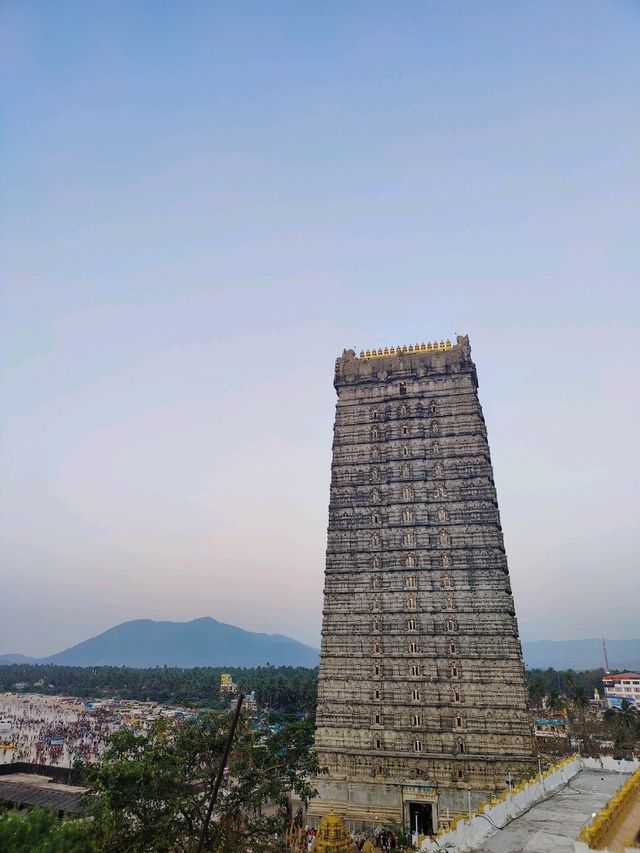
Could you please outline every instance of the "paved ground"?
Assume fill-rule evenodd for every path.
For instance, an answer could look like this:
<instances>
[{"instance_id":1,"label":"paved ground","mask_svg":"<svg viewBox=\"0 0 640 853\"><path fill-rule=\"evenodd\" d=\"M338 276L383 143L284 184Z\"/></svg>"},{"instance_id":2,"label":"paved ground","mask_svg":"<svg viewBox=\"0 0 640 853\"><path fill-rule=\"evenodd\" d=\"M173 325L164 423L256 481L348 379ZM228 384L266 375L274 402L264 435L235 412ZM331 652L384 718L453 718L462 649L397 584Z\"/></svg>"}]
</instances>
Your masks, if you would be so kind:
<instances>
[{"instance_id":1,"label":"paved ground","mask_svg":"<svg viewBox=\"0 0 640 853\"><path fill-rule=\"evenodd\" d=\"M503 830L497 831L477 849L482 853L573 853L575 839L582 824L590 818L593 812L599 811L612 794L626 779L627 775L583 770L570 782L569 786L559 792L550 799L533 807L528 813L516 819Z\"/></svg>"}]
</instances>

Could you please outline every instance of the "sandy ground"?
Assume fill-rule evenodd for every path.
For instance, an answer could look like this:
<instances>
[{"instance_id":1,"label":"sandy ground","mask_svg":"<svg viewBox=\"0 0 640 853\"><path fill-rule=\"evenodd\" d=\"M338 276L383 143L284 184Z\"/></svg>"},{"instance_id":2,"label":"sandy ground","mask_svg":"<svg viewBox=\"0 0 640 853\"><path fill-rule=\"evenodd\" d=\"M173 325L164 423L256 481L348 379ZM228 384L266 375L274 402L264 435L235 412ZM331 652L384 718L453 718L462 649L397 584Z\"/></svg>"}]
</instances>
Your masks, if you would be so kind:
<instances>
[{"instance_id":1,"label":"sandy ground","mask_svg":"<svg viewBox=\"0 0 640 853\"><path fill-rule=\"evenodd\" d=\"M0 719L11 721L11 733L0 732L0 741L15 742L15 749L0 749L0 764L18 761L35 762L67 767L71 766L77 757L89 761L97 761L103 751L106 737L124 724L107 712L89 713L80 700L33 694L22 696L6 693L0 695Z\"/></svg>"}]
</instances>

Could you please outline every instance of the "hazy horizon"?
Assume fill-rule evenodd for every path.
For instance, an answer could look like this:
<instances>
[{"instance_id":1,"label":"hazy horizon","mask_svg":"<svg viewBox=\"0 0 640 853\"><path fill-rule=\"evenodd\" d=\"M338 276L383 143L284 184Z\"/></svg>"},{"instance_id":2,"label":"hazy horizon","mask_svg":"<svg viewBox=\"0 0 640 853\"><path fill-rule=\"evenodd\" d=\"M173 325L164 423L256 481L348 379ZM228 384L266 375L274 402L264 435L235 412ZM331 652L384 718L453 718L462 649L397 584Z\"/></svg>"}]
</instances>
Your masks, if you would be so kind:
<instances>
[{"instance_id":1,"label":"hazy horizon","mask_svg":"<svg viewBox=\"0 0 640 853\"><path fill-rule=\"evenodd\" d=\"M418 3L234 4L45 4L27 0L5 3L0 11L0 62L5 78L2 154L0 351L3 365L0 470L1 652L45 656L132 618L186 620L205 615L252 630L285 634L315 646L320 627L334 404L333 365L341 351L469 335L487 427L519 626L523 639L636 638L638 633L638 425L640 421L639 278L640 8L629 2Z\"/></svg>"},{"instance_id":2,"label":"hazy horizon","mask_svg":"<svg viewBox=\"0 0 640 853\"><path fill-rule=\"evenodd\" d=\"M131 621L142 621L183 623L211 618L219 622L224 622L208 615L204 615L185 620L156 620L140 617L110 626L94 634L84 637L76 643L72 643L68 647L57 649L53 652L49 652L39 655L33 654L24 656L31 657L37 660L48 657L49 655L64 651L87 640L93 639L112 628L116 628ZM545 638L522 638L522 643L570 643L592 641L600 643L603 638L606 643L612 644L618 642L640 642L640 636L626 638L610 637L602 638L595 636L589 636L566 639L561 638L553 640ZM284 636L314 648L320 651L320 635L315 642L308 642L289 635L283 635L278 632L262 632L257 630L253 633L262 633L272 636ZM0 650L0 655L18 655L23 653L15 649L10 650ZM610 661L613 668L620 668L614 665L622 661L612 658L612 650L608 648ZM246 631L242 625L232 625Z\"/></svg>"}]
</instances>

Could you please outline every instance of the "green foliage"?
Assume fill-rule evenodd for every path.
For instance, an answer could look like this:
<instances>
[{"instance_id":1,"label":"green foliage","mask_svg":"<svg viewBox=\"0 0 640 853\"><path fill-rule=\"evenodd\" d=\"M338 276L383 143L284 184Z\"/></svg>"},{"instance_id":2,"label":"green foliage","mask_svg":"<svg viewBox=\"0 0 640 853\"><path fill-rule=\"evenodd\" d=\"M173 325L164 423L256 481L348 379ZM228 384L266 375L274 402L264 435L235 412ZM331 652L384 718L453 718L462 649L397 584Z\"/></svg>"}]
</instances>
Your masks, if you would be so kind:
<instances>
[{"instance_id":1,"label":"green foliage","mask_svg":"<svg viewBox=\"0 0 640 853\"><path fill-rule=\"evenodd\" d=\"M630 755L634 752L640 738L640 715L636 707L626 700L622 700L620 708L611 708L606 711L603 718L617 751L622 755Z\"/></svg>"},{"instance_id":2,"label":"green foliage","mask_svg":"<svg viewBox=\"0 0 640 853\"><path fill-rule=\"evenodd\" d=\"M219 705L221 698L219 694L220 673L229 671L242 690L255 692L259 706L272 709L279 717L284 713L314 715L317 695L317 670L300 667L260 667L248 669L213 667L186 669L163 667L144 669L106 666L94 667L77 667L52 665L13 664L0 666L0 691L12 690L17 683L23 683L28 691L53 695L58 694L82 697L113 697L193 705L199 703L212 707Z\"/></svg>"},{"instance_id":3,"label":"green foliage","mask_svg":"<svg viewBox=\"0 0 640 853\"><path fill-rule=\"evenodd\" d=\"M584 671L576 671L572 670L560 671L551 668L545 670L539 669L529 669L526 673L531 707L541 707L543 697L555 697L562 696L572 700L577 694L588 699L593 696L593 692L596 687L603 696L602 676L605 674L603 669Z\"/></svg>"},{"instance_id":4,"label":"green foliage","mask_svg":"<svg viewBox=\"0 0 640 853\"><path fill-rule=\"evenodd\" d=\"M0 850L4 853L189 853L195 851L230 728L231 714L227 711L204 711L195 719L182 723L167 719L155 721L146 735L125 728L115 733L110 740L101 765L83 767L92 791L87 796L87 817L59 820L54 813L40 809L22 812L12 811L0 816ZM223 783L205 841L204 850L220 853L280 853L288 849L284 840L292 827L288 796L292 791L305 803L316 794L308 779L321 773L313 750L313 726L310 721L297 721L275 729L256 730L241 716Z\"/></svg>"},{"instance_id":5,"label":"green foliage","mask_svg":"<svg viewBox=\"0 0 640 853\"><path fill-rule=\"evenodd\" d=\"M155 721L146 736L127 730L117 732L111 740L100 767L93 768L93 790L90 807L99 850L129 853L186 853L195 849L231 722L231 713L205 711L195 720L181 724L167 719ZM313 731L310 721L301 721L287 725L276 731L256 731L241 717L229 763L225 783L219 795L205 844L207 851L277 851L286 849L282 840L290 825L287 795L292 790L305 802L316 793L307 779L320 772L315 755L311 750Z\"/></svg>"},{"instance_id":6,"label":"green foliage","mask_svg":"<svg viewBox=\"0 0 640 853\"><path fill-rule=\"evenodd\" d=\"M71 819L59 820L53 811L38 808L27 811L10 811L0 815L0 850L4 853L65 853L93 853L98 850L91 836L91 824L85 819Z\"/></svg>"}]
</instances>

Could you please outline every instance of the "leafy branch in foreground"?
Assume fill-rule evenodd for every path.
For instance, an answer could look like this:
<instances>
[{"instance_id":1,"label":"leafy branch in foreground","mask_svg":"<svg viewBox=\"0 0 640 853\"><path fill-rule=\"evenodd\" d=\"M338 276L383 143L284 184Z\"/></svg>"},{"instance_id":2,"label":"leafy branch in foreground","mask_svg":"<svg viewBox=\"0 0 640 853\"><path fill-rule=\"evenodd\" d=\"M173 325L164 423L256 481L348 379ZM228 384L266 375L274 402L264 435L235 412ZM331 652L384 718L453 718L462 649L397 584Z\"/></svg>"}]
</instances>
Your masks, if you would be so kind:
<instances>
[{"instance_id":1,"label":"leafy branch in foreground","mask_svg":"<svg viewBox=\"0 0 640 853\"><path fill-rule=\"evenodd\" d=\"M154 722L145 736L125 729L114 735L99 767L89 769L92 779L89 812L94 822L96 842L99 850L135 853L187 853L194 850L202 827L212 787L221 759L230 722L229 712L204 712L195 720L179 723L165 719ZM210 851L286 851L284 839L290 826L289 791L307 803L315 793L308 779L321 772L312 749L313 728L308 722L295 722L275 731L253 729L243 717L237 731L224 782L207 834L204 849Z\"/></svg>"}]
</instances>

